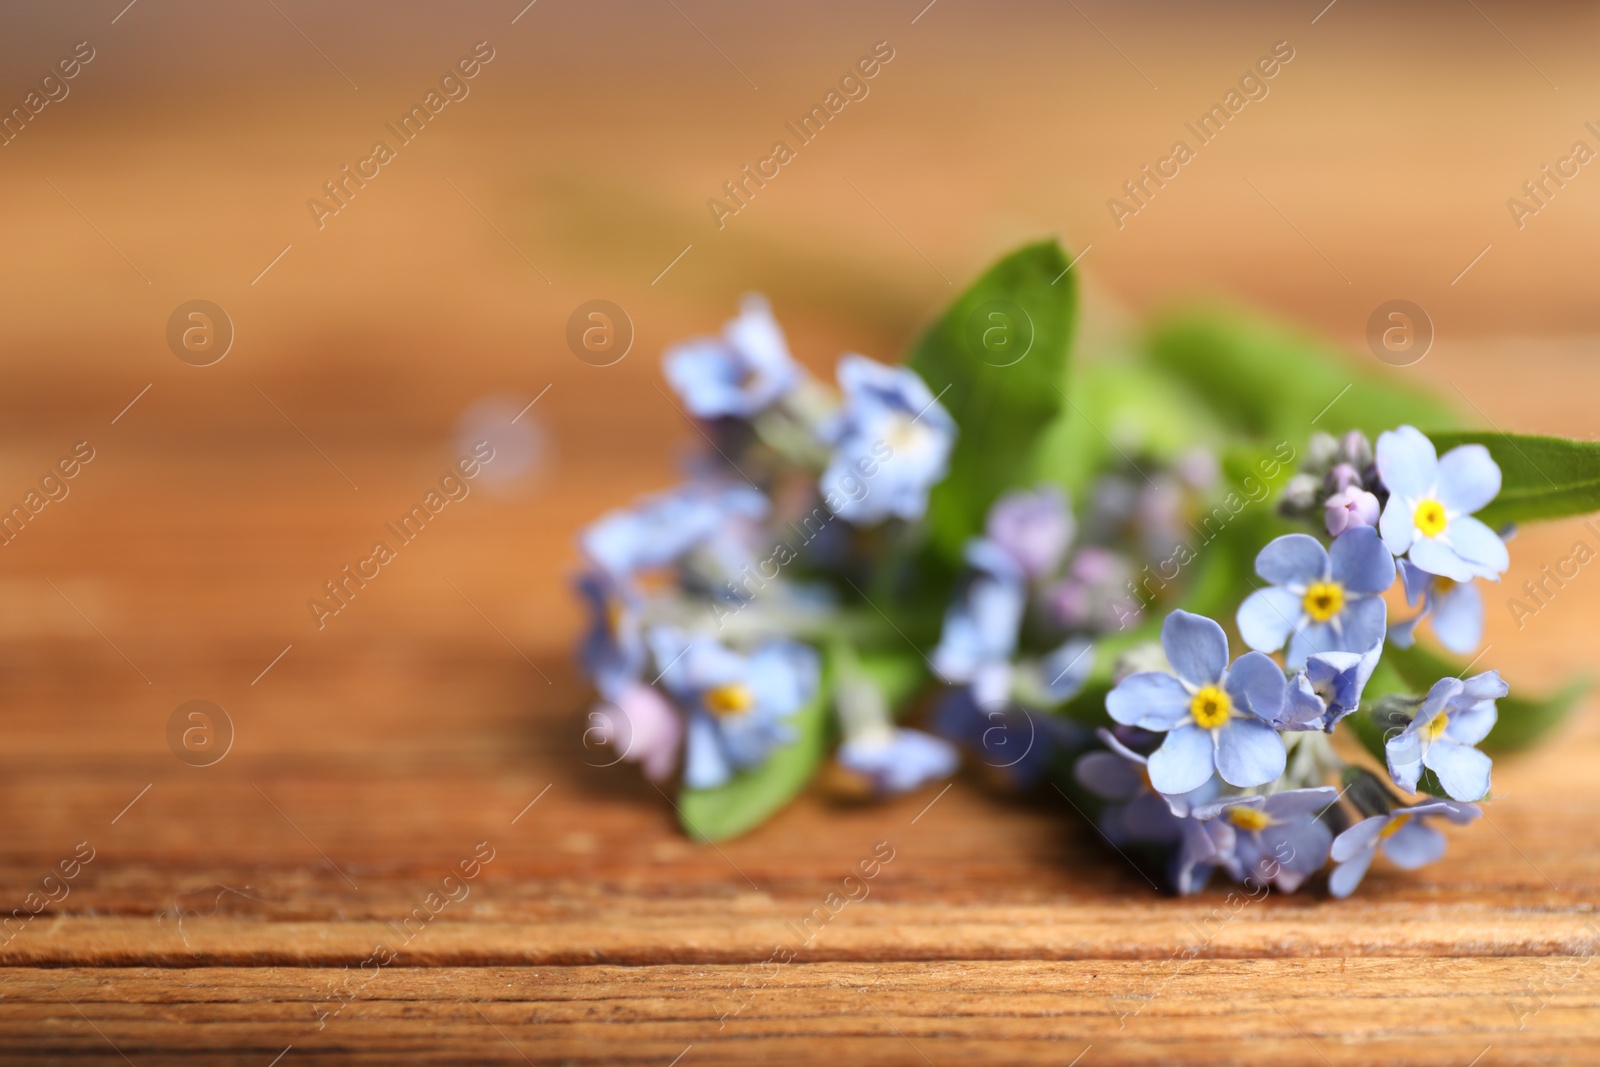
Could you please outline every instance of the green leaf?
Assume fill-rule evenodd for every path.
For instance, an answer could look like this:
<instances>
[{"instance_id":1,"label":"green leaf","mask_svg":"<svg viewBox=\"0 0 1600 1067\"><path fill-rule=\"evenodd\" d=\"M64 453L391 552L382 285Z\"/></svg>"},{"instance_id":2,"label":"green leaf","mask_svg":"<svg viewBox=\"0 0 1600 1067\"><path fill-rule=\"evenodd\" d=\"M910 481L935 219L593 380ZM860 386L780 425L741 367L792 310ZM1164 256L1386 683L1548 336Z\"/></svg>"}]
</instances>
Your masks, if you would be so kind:
<instances>
[{"instance_id":1,"label":"green leaf","mask_svg":"<svg viewBox=\"0 0 1600 1067\"><path fill-rule=\"evenodd\" d=\"M832 671L827 657L814 699L788 720L796 729L797 740L776 750L761 768L735 774L728 783L713 789L682 789L677 806L681 825L692 838L703 841L726 840L753 829L783 807L808 784L824 758L827 745Z\"/></svg>"},{"instance_id":2,"label":"green leaf","mask_svg":"<svg viewBox=\"0 0 1600 1067\"><path fill-rule=\"evenodd\" d=\"M1405 383L1398 374L1379 371L1370 358L1362 362L1293 329L1247 312L1209 307L1178 311L1159 322L1148 339L1148 351L1154 362L1181 377L1238 435L1300 444L1317 428L1335 434L1353 428L1372 434L1404 424L1458 426L1463 422L1449 406L1428 392Z\"/></svg>"},{"instance_id":3,"label":"green leaf","mask_svg":"<svg viewBox=\"0 0 1600 1067\"><path fill-rule=\"evenodd\" d=\"M1564 721L1590 687L1589 679L1580 677L1572 680L1553 696L1542 698L1520 696L1518 687L1513 684L1511 694L1497 701L1498 723L1479 748L1492 755L1509 753L1528 748ZM1406 650L1390 646L1385 649L1382 662L1391 665L1412 693L1423 695L1440 678L1461 676L1467 666L1419 644Z\"/></svg>"},{"instance_id":4,"label":"green leaf","mask_svg":"<svg viewBox=\"0 0 1600 1067\"><path fill-rule=\"evenodd\" d=\"M907 647L900 650L862 650L858 655L858 667L874 681L883 692L888 705L897 715L923 687L929 676L929 668L920 654Z\"/></svg>"},{"instance_id":5,"label":"green leaf","mask_svg":"<svg viewBox=\"0 0 1600 1067\"><path fill-rule=\"evenodd\" d=\"M1490 431L1438 432L1428 434L1441 455L1458 445L1475 443L1485 446L1501 470L1503 482L1499 496L1476 516L1496 528L1505 523L1579 515L1600 510L1600 441L1586 441L1547 436L1506 434Z\"/></svg>"},{"instance_id":6,"label":"green leaf","mask_svg":"<svg viewBox=\"0 0 1600 1067\"><path fill-rule=\"evenodd\" d=\"M1041 432L1055 419L1064 402L1060 388L1076 317L1076 277L1062 248L1053 240L1027 245L1003 258L978 279L920 339L908 361L950 412L959 428L947 476L930 494L928 524L932 546L948 563L958 563L966 540L980 530L989 507L1002 492L1027 478L1034 468L1034 455Z\"/></svg>"}]
</instances>

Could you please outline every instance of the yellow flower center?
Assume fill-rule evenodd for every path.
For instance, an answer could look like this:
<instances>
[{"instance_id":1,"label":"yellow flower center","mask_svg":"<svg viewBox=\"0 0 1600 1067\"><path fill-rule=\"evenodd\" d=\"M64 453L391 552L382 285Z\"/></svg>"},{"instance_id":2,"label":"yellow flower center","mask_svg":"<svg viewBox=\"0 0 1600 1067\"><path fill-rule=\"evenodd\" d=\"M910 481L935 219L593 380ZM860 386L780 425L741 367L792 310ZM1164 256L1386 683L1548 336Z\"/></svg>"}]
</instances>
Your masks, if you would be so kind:
<instances>
[{"instance_id":1,"label":"yellow flower center","mask_svg":"<svg viewBox=\"0 0 1600 1067\"><path fill-rule=\"evenodd\" d=\"M1431 538L1436 537L1444 531L1447 525L1447 518L1445 508L1439 501L1430 498L1422 500L1417 506L1414 512L1414 526L1425 536Z\"/></svg>"},{"instance_id":2,"label":"yellow flower center","mask_svg":"<svg viewBox=\"0 0 1600 1067\"><path fill-rule=\"evenodd\" d=\"M1318 581L1310 584L1303 597L1303 606L1306 613L1316 623L1325 623L1341 611L1344 605L1345 595L1341 583L1329 581Z\"/></svg>"},{"instance_id":3,"label":"yellow flower center","mask_svg":"<svg viewBox=\"0 0 1600 1067\"><path fill-rule=\"evenodd\" d=\"M1433 580L1433 588L1436 596L1442 597L1448 594L1456 587L1458 583L1452 579L1441 576L1435 576Z\"/></svg>"},{"instance_id":4,"label":"yellow flower center","mask_svg":"<svg viewBox=\"0 0 1600 1067\"><path fill-rule=\"evenodd\" d=\"M754 705L754 698L748 687L737 683L731 683L710 689L704 694L703 701L707 711L718 716L730 716L747 712Z\"/></svg>"},{"instance_id":5,"label":"yellow flower center","mask_svg":"<svg viewBox=\"0 0 1600 1067\"><path fill-rule=\"evenodd\" d=\"M1423 729L1430 741L1438 739L1448 726L1449 719L1448 715L1441 713L1426 723Z\"/></svg>"},{"instance_id":6,"label":"yellow flower center","mask_svg":"<svg viewBox=\"0 0 1600 1067\"><path fill-rule=\"evenodd\" d=\"M1411 816L1407 814L1403 814L1394 817L1380 830L1379 835L1380 839L1385 839L1395 834L1405 825L1410 821Z\"/></svg>"},{"instance_id":7,"label":"yellow flower center","mask_svg":"<svg viewBox=\"0 0 1600 1067\"><path fill-rule=\"evenodd\" d=\"M1223 690L1208 685L1197 692L1191 701L1191 713L1197 725L1206 729L1216 729L1225 724L1231 716L1232 700Z\"/></svg>"},{"instance_id":8,"label":"yellow flower center","mask_svg":"<svg viewBox=\"0 0 1600 1067\"><path fill-rule=\"evenodd\" d=\"M1228 810L1228 818L1237 828L1250 832L1257 832L1271 825L1272 820L1266 813L1258 809L1241 806L1236 806Z\"/></svg>"}]
</instances>

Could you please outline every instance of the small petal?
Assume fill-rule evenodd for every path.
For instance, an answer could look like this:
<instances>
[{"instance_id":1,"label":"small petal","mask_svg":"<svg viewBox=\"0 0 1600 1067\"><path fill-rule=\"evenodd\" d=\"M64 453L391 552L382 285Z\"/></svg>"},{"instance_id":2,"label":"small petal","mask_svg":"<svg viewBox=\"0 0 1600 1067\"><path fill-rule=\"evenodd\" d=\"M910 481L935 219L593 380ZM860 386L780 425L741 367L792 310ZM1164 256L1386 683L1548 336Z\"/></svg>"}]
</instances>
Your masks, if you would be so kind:
<instances>
[{"instance_id":1,"label":"small petal","mask_svg":"<svg viewBox=\"0 0 1600 1067\"><path fill-rule=\"evenodd\" d=\"M1387 606L1382 598L1374 596L1359 599L1350 604L1342 614L1343 632L1339 641L1341 647L1338 651L1363 652L1384 639L1387 620Z\"/></svg>"},{"instance_id":2,"label":"small petal","mask_svg":"<svg viewBox=\"0 0 1600 1067\"><path fill-rule=\"evenodd\" d=\"M1509 568L1509 554L1504 542L1492 529L1479 520L1470 516L1459 516L1450 522L1445 535L1456 553L1484 577L1493 580Z\"/></svg>"},{"instance_id":3,"label":"small petal","mask_svg":"<svg viewBox=\"0 0 1600 1067\"><path fill-rule=\"evenodd\" d=\"M1464 559L1449 545L1439 538L1417 538L1410 546L1409 556L1412 562L1424 571L1460 582L1468 581L1480 573L1479 569ZM1476 522L1469 518L1461 518L1452 523L1450 529L1464 522Z\"/></svg>"},{"instance_id":4,"label":"small petal","mask_svg":"<svg viewBox=\"0 0 1600 1067\"><path fill-rule=\"evenodd\" d=\"M1376 446L1375 459L1379 475L1392 495L1416 499L1432 491L1438 477L1437 453L1431 441L1417 429L1408 425L1380 434Z\"/></svg>"},{"instance_id":5,"label":"small petal","mask_svg":"<svg viewBox=\"0 0 1600 1067\"><path fill-rule=\"evenodd\" d=\"M1276 585L1254 591L1242 604L1235 619L1242 638L1250 648L1264 652L1275 651L1282 648L1302 616L1302 596Z\"/></svg>"},{"instance_id":6,"label":"small petal","mask_svg":"<svg viewBox=\"0 0 1600 1067\"><path fill-rule=\"evenodd\" d=\"M1376 815L1362 820L1340 834L1332 843L1330 856L1337 863L1347 862L1362 853L1370 852L1376 847L1380 832L1388 825L1389 817L1384 815Z\"/></svg>"},{"instance_id":7,"label":"small petal","mask_svg":"<svg viewBox=\"0 0 1600 1067\"><path fill-rule=\"evenodd\" d=\"M1241 789L1262 785L1279 777L1286 767L1286 753L1284 745L1277 732L1262 722L1235 717L1216 732L1216 766L1222 780ZM1154 758L1152 758L1152 778L1154 782ZM1169 792L1157 783L1156 788Z\"/></svg>"},{"instance_id":8,"label":"small petal","mask_svg":"<svg viewBox=\"0 0 1600 1067\"><path fill-rule=\"evenodd\" d=\"M1334 868L1329 877L1329 890L1331 895L1341 899L1349 896L1356 889L1369 868L1376 849L1362 851Z\"/></svg>"},{"instance_id":9,"label":"small petal","mask_svg":"<svg viewBox=\"0 0 1600 1067\"><path fill-rule=\"evenodd\" d=\"M1189 717L1191 696L1178 679L1163 672L1139 672L1124 679L1106 697L1106 708L1112 719L1120 723L1160 732L1174 729Z\"/></svg>"},{"instance_id":10,"label":"small petal","mask_svg":"<svg viewBox=\"0 0 1600 1067\"><path fill-rule=\"evenodd\" d=\"M731 776L731 767L722 749L715 725L707 716L696 714L689 717L687 732L683 780L686 787L694 789L710 789L724 784Z\"/></svg>"},{"instance_id":11,"label":"small petal","mask_svg":"<svg viewBox=\"0 0 1600 1067\"><path fill-rule=\"evenodd\" d=\"M1475 746L1487 737L1497 721L1497 709L1493 700L1486 700L1452 712L1443 735L1444 739L1460 745Z\"/></svg>"},{"instance_id":12,"label":"small petal","mask_svg":"<svg viewBox=\"0 0 1600 1067\"><path fill-rule=\"evenodd\" d=\"M1180 794L1189 792L1200 787L1211 777L1214 766L1213 743L1209 732L1192 725L1180 727L1168 733L1162 745L1149 759L1148 769L1152 786L1163 794Z\"/></svg>"},{"instance_id":13,"label":"small petal","mask_svg":"<svg viewBox=\"0 0 1600 1067\"><path fill-rule=\"evenodd\" d=\"M1245 654L1235 661L1227 676L1225 688L1234 702L1259 719L1271 722L1281 716L1285 700L1285 677L1282 671L1270 657L1260 651L1252 651Z\"/></svg>"},{"instance_id":14,"label":"small petal","mask_svg":"<svg viewBox=\"0 0 1600 1067\"><path fill-rule=\"evenodd\" d=\"M1335 539L1329 551L1330 571L1333 579L1342 583L1347 590L1358 593L1375 594L1386 591L1395 579L1395 563L1392 555L1379 538L1376 530L1369 526L1356 526L1348 529Z\"/></svg>"},{"instance_id":15,"label":"small petal","mask_svg":"<svg viewBox=\"0 0 1600 1067\"><path fill-rule=\"evenodd\" d=\"M1418 567L1407 559L1399 559L1397 563L1404 587L1407 603L1414 606L1428 591L1433 581L1433 576Z\"/></svg>"},{"instance_id":16,"label":"small petal","mask_svg":"<svg viewBox=\"0 0 1600 1067\"><path fill-rule=\"evenodd\" d=\"M1319 541L1306 534L1296 533L1281 536L1268 543L1257 556L1255 566L1258 575L1273 585L1304 585L1321 579L1326 575L1328 567L1328 554Z\"/></svg>"},{"instance_id":17,"label":"small petal","mask_svg":"<svg viewBox=\"0 0 1600 1067\"><path fill-rule=\"evenodd\" d=\"M1412 500L1392 495L1383 509L1378 528L1385 545L1391 553L1397 556L1405 554L1415 538L1414 505Z\"/></svg>"},{"instance_id":18,"label":"small petal","mask_svg":"<svg viewBox=\"0 0 1600 1067\"><path fill-rule=\"evenodd\" d=\"M1079 784L1093 793L1107 800L1124 801L1138 794L1143 784L1141 775L1136 765L1113 753L1097 751L1088 753L1079 759L1074 768L1074 775Z\"/></svg>"},{"instance_id":19,"label":"small petal","mask_svg":"<svg viewBox=\"0 0 1600 1067\"><path fill-rule=\"evenodd\" d=\"M1469 655L1478 648L1482 639L1484 616L1482 593L1474 583L1458 583L1448 592L1436 598L1431 615L1434 634L1445 648L1460 655Z\"/></svg>"},{"instance_id":20,"label":"small petal","mask_svg":"<svg viewBox=\"0 0 1600 1067\"><path fill-rule=\"evenodd\" d=\"M1423 755L1423 763L1436 774L1447 794L1456 800L1475 801L1484 798L1489 792L1492 762L1488 756L1475 749L1440 739L1427 748Z\"/></svg>"},{"instance_id":21,"label":"small petal","mask_svg":"<svg viewBox=\"0 0 1600 1067\"><path fill-rule=\"evenodd\" d=\"M1383 853L1390 861L1403 870L1413 870L1438 860L1445 852L1447 843L1444 835L1424 822L1421 818L1413 817L1381 843Z\"/></svg>"},{"instance_id":22,"label":"small petal","mask_svg":"<svg viewBox=\"0 0 1600 1067\"><path fill-rule=\"evenodd\" d=\"M1175 610L1167 616L1162 629L1162 644L1168 660L1177 676L1195 687L1215 684L1223 675L1227 667L1228 650L1226 637L1220 625L1213 620L1181 610Z\"/></svg>"},{"instance_id":23,"label":"small petal","mask_svg":"<svg viewBox=\"0 0 1600 1067\"><path fill-rule=\"evenodd\" d=\"M1501 470L1491 457L1486 447L1480 444L1469 444L1453 448L1439 459L1437 491L1439 499L1450 511L1469 514L1482 509L1499 494L1502 482Z\"/></svg>"}]
</instances>

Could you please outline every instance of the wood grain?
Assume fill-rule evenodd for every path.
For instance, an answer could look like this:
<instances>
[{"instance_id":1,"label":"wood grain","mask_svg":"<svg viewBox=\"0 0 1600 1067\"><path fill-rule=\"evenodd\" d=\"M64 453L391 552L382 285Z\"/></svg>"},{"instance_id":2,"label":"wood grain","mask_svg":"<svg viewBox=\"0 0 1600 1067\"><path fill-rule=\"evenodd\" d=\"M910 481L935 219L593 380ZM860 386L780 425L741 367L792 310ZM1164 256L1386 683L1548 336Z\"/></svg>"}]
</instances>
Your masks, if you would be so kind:
<instances>
[{"instance_id":1,"label":"wood grain","mask_svg":"<svg viewBox=\"0 0 1600 1067\"><path fill-rule=\"evenodd\" d=\"M1219 289L1312 321L1361 358L1370 309L1401 294L1431 309L1439 335L1427 359L1405 370L1503 429L1595 435L1594 197L1581 178L1517 231L1503 201L1582 131L1595 84L1586 10L1409 5L1404 12L1237 3L1194 13L944 2L934 5L552 5L402 5L322 11L153 6L19 15L0 37L1 70L43 73L64 42L90 35L100 55L0 158L0 505L18 500L80 440L96 457L0 554L0 911L59 898L0 933L0 1062L21 1064L574 1063L1368 1063L1445 1065L1590 1062L1599 1039L1599 731L1591 701L1547 748L1497 765L1489 821L1453 835L1445 861L1413 874L1376 869L1356 897L1167 897L1057 797L1005 798L976 774L873 808L809 793L755 834L711 848L686 841L664 796L579 742L586 693L568 658L581 620L570 589L577 529L634 494L665 485L699 437L663 392L655 358L668 340L716 327L747 287L771 293L799 358L822 374L843 349L891 358L985 261L1019 239L1055 230L1086 251L1089 346L1102 349L1141 310L1195 289ZM1600 579L1584 571L1519 627L1503 601L1589 533L1574 522L1522 531L1504 587L1489 595L1487 658L1521 691L1544 691L1594 660ZM528 468L451 506L320 629L305 604L435 483L474 431L469 409L489 397L526 412ZM898 49L872 93L721 232L708 225L703 201L877 39ZM473 40L498 48L472 93L322 230L308 220L304 201ZM1104 201L1279 38L1299 49L1272 92L1122 231L1108 223ZM239 332L228 358L206 369L178 362L164 340L173 307L201 295L225 306ZM604 369L574 359L564 337L572 309L599 296L622 304L638 332L628 358ZM220 763L189 767L168 749L168 718L195 698L221 705L236 733ZM894 850L864 897L831 915L823 900L875 848ZM459 862L494 853L438 913L426 904ZM64 895L46 876L87 849Z\"/></svg>"}]
</instances>

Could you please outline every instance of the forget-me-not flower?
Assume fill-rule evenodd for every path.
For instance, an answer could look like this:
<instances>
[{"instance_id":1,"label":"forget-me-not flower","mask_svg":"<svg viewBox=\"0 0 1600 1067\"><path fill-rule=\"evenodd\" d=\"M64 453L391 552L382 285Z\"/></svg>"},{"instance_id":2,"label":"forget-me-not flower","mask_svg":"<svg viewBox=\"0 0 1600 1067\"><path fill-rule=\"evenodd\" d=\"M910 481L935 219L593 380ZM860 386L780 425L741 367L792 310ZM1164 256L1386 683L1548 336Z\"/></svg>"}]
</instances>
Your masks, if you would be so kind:
<instances>
[{"instance_id":1,"label":"forget-me-not flower","mask_svg":"<svg viewBox=\"0 0 1600 1067\"><path fill-rule=\"evenodd\" d=\"M1277 537L1256 558L1256 572L1273 585L1250 594L1238 611L1237 624L1246 644L1259 651L1275 651L1290 643L1285 663L1292 669L1301 666L1312 652L1363 652L1384 637L1387 613L1380 594L1394 582L1394 559L1371 527L1357 526L1344 530L1327 550L1313 536L1297 533Z\"/></svg>"},{"instance_id":2,"label":"forget-me-not flower","mask_svg":"<svg viewBox=\"0 0 1600 1067\"><path fill-rule=\"evenodd\" d=\"M1482 814L1477 805L1442 800L1431 800L1364 819L1343 832L1332 842L1331 858L1337 865L1330 875L1329 888L1332 895L1341 898L1349 896L1360 883L1379 849L1400 869L1413 870L1439 859L1446 850L1446 836L1427 824L1428 817L1443 817L1456 824L1467 824Z\"/></svg>"},{"instance_id":3,"label":"forget-me-not flower","mask_svg":"<svg viewBox=\"0 0 1600 1067\"><path fill-rule=\"evenodd\" d=\"M1399 734L1386 740L1386 755L1389 772L1395 783L1414 794L1423 768L1434 771L1447 794L1458 801L1477 801L1489 793L1492 759L1475 748L1488 734L1497 720L1496 700L1510 691L1496 670L1465 679L1445 678L1433 684L1414 719Z\"/></svg>"},{"instance_id":4,"label":"forget-me-not flower","mask_svg":"<svg viewBox=\"0 0 1600 1067\"><path fill-rule=\"evenodd\" d=\"M1194 807L1213 801L1220 787L1215 778L1208 779L1199 789L1174 797L1163 796L1153 788L1147 770L1148 759L1124 745L1108 730L1100 729L1099 735L1110 751L1094 751L1080 757L1074 767L1074 777L1085 789L1110 802L1101 811L1099 825L1107 840L1118 846L1132 842L1160 844L1175 844L1181 839L1183 819Z\"/></svg>"},{"instance_id":5,"label":"forget-me-not flower","mask_svg":"<svg viewBox=\"0 0 1600 1067\"><path fill-rule=\"evenodd\" d=\"M1376 448L1376 466L1389 495L1379 525L1384 542L1395 556L1406 555L1421 570L1463 583L1476 576L1494 580L1510 566L1506 545L1494 530L1471 515L1491 502L1501 490L1502 473L1484 446L1477 444L1460 445L1439 458L1430 439L1412 426L1380 434Z\"/></svg>"},{"instance_id":6,"label":"forget-me-not flower","mask_svg":"<svg viewBox=\"0 0 1600 1067\"><path fill-rule=\"evenodd\" d=\"M652 653L661 671L660 681L688 713L683 779L687 788L704 789L722 785L736 772L762 766L774 750L795 740L796 732L788 720L813 698L819 683L819 657L813 648L788 639L770 639L745 655L709 637L662 626L649 634Z\"/></svg>"},{"instance_id":7,"label":"forget-me-not flower","mask_svg":"<svg viewBox=\"0 0 1600 1067\"><path fill-rule=\"evenodd\" d=\"M1391 626L1388 638L1399 648L1409 648L1414 642L1414 630L1424 617L1431 617L1434 634L1445 648L1458 654L1471 654L1482 641L1484 607L1481 593L1472 581L1458 582L1450 578L1428 573L1406 559L1400 559L1399 565L1408 603L1414 606L1421 600L1421 610L1412 618Z\"/></svg>"},{"instance_id":8,"label":"forget-me-not flower","mask_svg":"<svg viewBox=\"0 0 1600 1067\"><path fill-rule=\"evenodd\" d=\"M1333 834L1317 816L1338 800L1338 791L1329 787L1314 787L1231 799L1198 808L1194 817L1214 824L1213 834L1218 838L1219 861L1236 880L1274 885L1283 892L1292 892L1327 861Z\"/></svg>"},{"instance_id":9,"label":"forget-me-not flower","mask_svg":"<svg viewBox=\"0 0 1600 1067\"><path fill-rule=\"evenodd\" d=\"M1336 724L1358 708L1364 688L1378 664L1383 647L1381 638L1363 653L1343 652L1319 653L1308 656L1304 669L1289 680L1285 710L1278 727L1289 730L1321 730L1330 733Z\"/></svg>"},{"instance_id":10,"label":"forget-me-not flower","mask_svg":"<svg viewBox=\"0 0 1600 1067\"><path fill-rule=\"evenodd\" d=\"M840 744L836 754L839 765L867 779L876 794L883 796L909 792L924 784L953 774L959 765L959 753L955 746L943 739L915 729L896 727L882 731L872 731L846 740Z\"/></svg>"},{"instance_id":11,"label":"forget-me-not flower","mask_svg":"<svg viewBox=\"0 0 1600 1067\"><path fill-rule=\"evenodd\" d=\"M738 522L755 522L765 517L771 505L765 496L750 485L734 483L691 483L645 497L630 508L611 511L584 530L579 541L586 555L604 572L617 579L641 570L668 565Z\"/></svg>"},{"instance_id":12,"label":"forget-me-not flower","mask_svg":"<svg viewBox=\"0 0 1600 1067\"><path fill-rule=\"evenodd\" d=\"M968 542L965 553L970 569L964 588L947 609L940 640L929 659L944 683L971 683L977 704L988 707L1007 700L1011 684L1011 660L1017 646L1027 595L1025 575L1013 557L987 538L976 538Z\"/></svg>"},{"instance_id":13,"label":"forget-me-not flower","mask_svg":"<svg viewBox=\"0 0 1600 1067\"><path fill-rule=\"evenodd\" d=\"M853 524L868 525L892 517L915 521L925 513L929 489L944 476L957 425L919 376L907 366L890 367L859 355L847 354L839 360L837 375L843 395L843 407L826 432L833 451L819 485L830 510Z\"/></svg>"},{"instance_id":14,"label":"forget-me-not flower","mask_svg":"<svg viewBox=\"0 0 1600 1067\"><path fill-rule=\"evenodd\" d=\"M601 574L584 574L577 582L579 591L591 609L592 621L580 644L580 662L603 698L614 701L625 686L638 678L646 663L647 651L638 619L639 595L626 581L614 581Z\"/></svg>"},{"instance_id":15,"label":"forget-me-not flower","mask_svg":"<svg viewBox=\"0 0 1600 1067\"><path fill-rule=\"evenodd\" d=\"M722 337L701 337L669 347L664 357L664 374L691 414L701 418L733 417L748 418L777 401L800 380L801 370L790 356L785 339L765 299L752 293L744 298L739 316L726 324Z\"/></svg>"},{"instance_id":16,"label":"forget-me-not flower","mask_svg":"<svg viewBox=\"0 0 1600 1067\"><path fill-rule=\"evenodd\" d=\"M1182 794L1202 786L1214 770L1230 785L1245 788L1266 784L1280 776L1287 765L1284 744L1271 724L1281 716L1285 697L1285 676L1274 661L1259 651L1244 653L1229 669L1227 637L1216 621L1179 610L1169 614L1162 627L1162 645L1173 672L1138 672L1122 680L1107 696L1106 707L1114 721L1167 734L1160 748L1149 757L1148 768L1153 786L1163 794Z\"/></svg>"}]
</instances>

